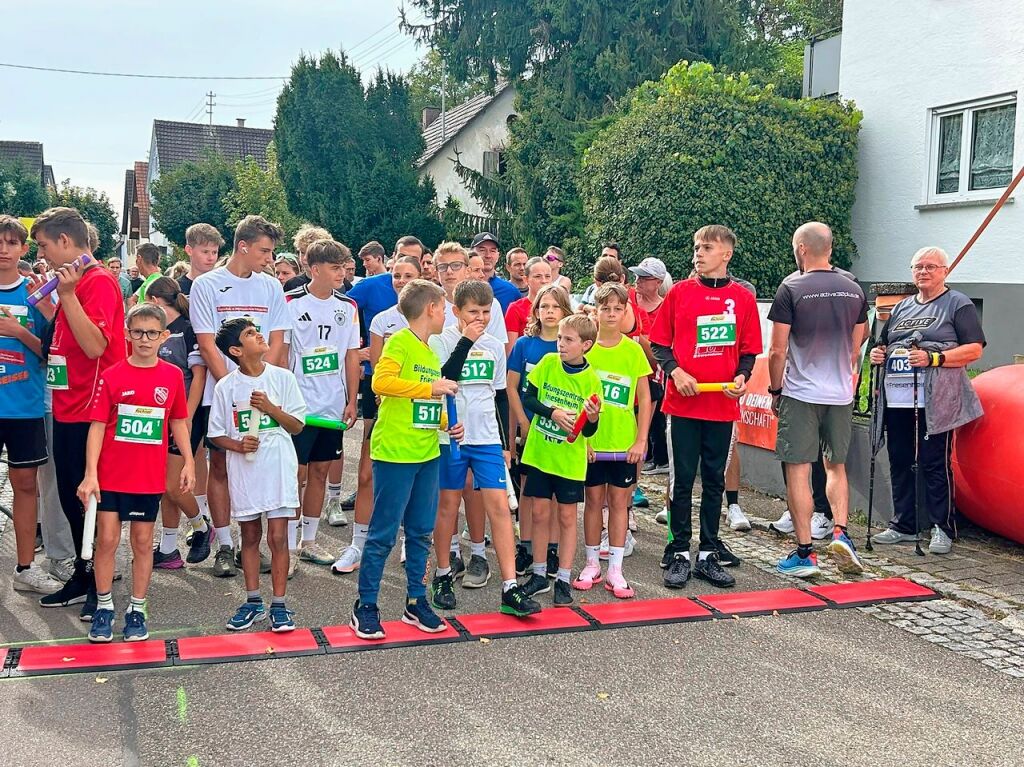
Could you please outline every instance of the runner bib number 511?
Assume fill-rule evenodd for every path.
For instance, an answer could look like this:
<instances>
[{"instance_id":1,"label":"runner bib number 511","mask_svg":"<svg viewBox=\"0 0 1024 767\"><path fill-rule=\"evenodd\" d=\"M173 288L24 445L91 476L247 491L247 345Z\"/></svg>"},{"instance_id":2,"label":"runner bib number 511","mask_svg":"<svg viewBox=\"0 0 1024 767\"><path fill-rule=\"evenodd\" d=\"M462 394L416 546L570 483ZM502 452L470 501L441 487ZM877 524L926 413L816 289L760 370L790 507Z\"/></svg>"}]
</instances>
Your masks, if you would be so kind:
<instances>
[{"instance_id":1,"label":"runner bib number 511","mask_svg":"<svg viewBox=\"0 0 1024 767\"><path fill-rule=\"evenodd\" d=\"M420 429L439 430L441 425L442 405L441 401L429 399L428 400L414 399L412 402L412 424L414 428Z\"/></svg>"}]
</instances>

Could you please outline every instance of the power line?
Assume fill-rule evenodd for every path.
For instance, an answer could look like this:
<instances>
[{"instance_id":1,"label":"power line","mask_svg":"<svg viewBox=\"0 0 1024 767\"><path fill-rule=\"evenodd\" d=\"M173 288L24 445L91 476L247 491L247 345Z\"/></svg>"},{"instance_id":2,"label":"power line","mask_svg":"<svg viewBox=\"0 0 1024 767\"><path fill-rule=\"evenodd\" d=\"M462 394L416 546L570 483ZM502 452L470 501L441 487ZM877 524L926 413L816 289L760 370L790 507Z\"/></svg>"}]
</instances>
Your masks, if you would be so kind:
<instances>
[{"instance_id":1,"label":"power line","mask_svg":"<svg viewBox=\"0 0 1024 767\"><path fill-rule=\"evenodd\" d=\"M275 80L282 80L288 78L277 76L205 76L152 74L113 72L83 70L26 65L0 62L0 67L16 69L69 74L111 77L174 80L221 80L244 81Z\"/></svg>"},{"instance_id":2,"label":"power line","mask_svg":"<svg viewBox=\"0 0 1024 767\"><path fill-rule=\"evenodd\" d=\"M401 17L396 17L367 37L348 48L347 53L351 53L368 42L382 32L392 27L392 25L399 21Z\"/></svg>"},{"instance_id":3,"label":"power line","mask_svg":"<svg viewBox=\"0 0 1024 767\"><path fill-rule=\"evenodd\" d=\"M392 54L407 47L410 43L415 45L416 41L411 38L406 38L396 46L383 52L369 61L360 65L360 69L364 70L368 70L382 62Z\"/></svg>"}]
</instances>

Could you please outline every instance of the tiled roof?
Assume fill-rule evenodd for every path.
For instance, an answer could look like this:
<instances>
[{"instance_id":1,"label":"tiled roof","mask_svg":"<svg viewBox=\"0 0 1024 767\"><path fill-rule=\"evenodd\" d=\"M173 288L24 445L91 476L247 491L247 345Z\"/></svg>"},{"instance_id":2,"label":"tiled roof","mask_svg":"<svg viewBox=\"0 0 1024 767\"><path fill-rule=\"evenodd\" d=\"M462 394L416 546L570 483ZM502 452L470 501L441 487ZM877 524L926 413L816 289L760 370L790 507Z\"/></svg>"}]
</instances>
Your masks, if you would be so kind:
<instances>
[{"instance_id":1,"label":"tiled roof","mask_svg":"<svg viewBox=\"0 0 1024 767\"><path fill-rule=\"evenodd\" d=\"M243 160L251 156L264 168L266 167L266 149L273 137L273 130L233 126L154 120L154 137L161 175L183 162L200 160L204 151L209 149L228 160Z\"/></svg>"},{"instance_id":2,"label":"tiled roof","mask_svg":"<svg viewBox=\"0 0 1024 767\"><path fill-rule=\"evenodd\" d=\"M38 174L42 182L44 165L43 152L43 145L38 142L12 141L0 141L0 161L5 163L16 162L21 164L27 170Z\"/></svg>"},{"instance_id":3,"label":"tiled roof","mask_svg":"<svg viewBox=\"0 0 1024 767\"><path fill-rule=\"evenodd\" d=\"M140 238L146 239L150 238L150 203L148 189L148 162L135 161L134 165L135 203L138 209L138 224Z\"/></svg>"},{"instance_id":4,"label":"tiled roof","mask_svg":"<svg viewBox=\"0 0 1024 767\"><path fill-rule=\"evenodd\" d=\"M488 107L490 103L508 87L510 83L503 81L498 83L494 94L480 94L453 108L446 111L444 118L444 133L442 137L442 118L438 116L423 132L425 150L416 163L417 167L422 167L432 158L450 141L475 117Z\"/></svg>"}]
</instances>

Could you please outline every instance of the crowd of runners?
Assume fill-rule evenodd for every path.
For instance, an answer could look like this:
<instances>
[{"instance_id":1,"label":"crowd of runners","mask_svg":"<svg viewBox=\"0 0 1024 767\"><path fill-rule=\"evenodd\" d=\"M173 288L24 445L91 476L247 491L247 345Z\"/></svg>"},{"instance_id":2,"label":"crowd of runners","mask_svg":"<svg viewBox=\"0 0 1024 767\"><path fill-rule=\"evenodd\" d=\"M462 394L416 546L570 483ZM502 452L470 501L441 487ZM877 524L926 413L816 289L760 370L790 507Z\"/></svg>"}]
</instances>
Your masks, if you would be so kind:
<instances>
[{"instance_id":1,"label":"crowd of runners","mask_svg":"<svg viewBox=\"0 0 1024 767\"><path fill-rule=\"evenodd\" d=\"M184 260L165 276L156 246L138 246L134 284L117 259L97 264L95 232L75 209L53 208L37 216L29 232L18 219L0 215L0 433L13 489L17 560L13 588L42 594L42 607L78 606L94 643L113 639L115 554L126 521L132 550L130 600L123 608L123 639L146 640L147 593L153 568L175 569L211 560L215 577L243 575L245 598L226 626L240 631L268 618L272 631L294 630L296 615L286 589L300 562L359 578L350 626L363 639L384 638L378 594L386 559L400 545L408 585L402 620L428 633L445 630L437 611L457 608L457 588L484 588L491 580L490 544L499 570L501 612L522 618L542 611L541 594L560 606L600 584L620 600L634 597L624 562L633 552L639 473L668 474L667 541L661 563L665 588L682 589L692 576L722 589L736 584L728 569L741 563L720 535L723 514L732 531L751 527L738 502L739 472L735 427L757 356L769 351L770 394L779 419L777 452L789 485L789 510L774 526L795 534L797 547L777 565L780 572L807 578L819 573L813 539L828 538L827 551L846 574L862 570L847 529L848 497L845 472L855 385L868 332L866 295L850 274L832 266L830 228L811 221L792 235L796 270L779 288L768 316L774 326L766 351L753 286L729 273L737 238L726 226L706 225L693 234L693 273L674 282L662 261L650 257L627 269L619 246L608 242L593 265L593 281L575 299L560 247L534 257L483 232L469 246L447 241L430 251L415 236L400 237L391 252L372 241L358 251L365 276L358 279L351 251L318 226L301 228L286 254L280 226L253 215L238 223L227 257L219 231L203 222L188 228ZM870 359L887 373L885 419L895 434L897 517L876 543L896 543L914 537L914 484L906 478L917 427L927 443L926 401L940 375L918 377L918 370L947 368L955 376L980 355L984 339L972 305L936 282L948 261L939 249L925 249L912 262L926 299L893 315ZM933 524L932 551L948 551L952 536L947 441L931 440L922 454ZM324 547L318 525L348 526L351 511L351 543L340 552ZM350 498L342 499L342 460L358 461L358 486ZM691 493L699 470L701 482L697 554L693 558ZM37 269L24 262L32 237L38 250ZM581 504L585 559L576 559ZM271 574L269 605L260 589L260 573ZM362 418L362 444L344 434ZM945 334L930 348L920 337L937 329ZM86 508L95 507L95 542Z\"/></svg>"}]
</instances>

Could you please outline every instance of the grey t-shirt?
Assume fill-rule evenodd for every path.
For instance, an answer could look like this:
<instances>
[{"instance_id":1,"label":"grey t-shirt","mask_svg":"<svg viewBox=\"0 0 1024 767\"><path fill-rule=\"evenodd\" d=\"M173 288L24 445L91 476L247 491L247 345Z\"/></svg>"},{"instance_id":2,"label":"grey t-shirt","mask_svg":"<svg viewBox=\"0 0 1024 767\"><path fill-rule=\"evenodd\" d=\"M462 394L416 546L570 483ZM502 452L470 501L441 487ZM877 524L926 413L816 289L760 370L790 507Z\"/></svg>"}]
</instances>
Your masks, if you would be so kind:
<instances>
[{"instance_id":1,"label":"grey t-shirt","mask_svg":"<svg viewBox=\"0 0 1024 767\"><path fill-rule=\"evenodd\" d=\"M819 270L791 274L780 285L768 315L769 320L791 326L782 394L788 397L812 404L845 405L852 403L854 391L852 358L854 327L867 321L867 302L861 287L837 270Z\"/></svg>"}]
</instances>

